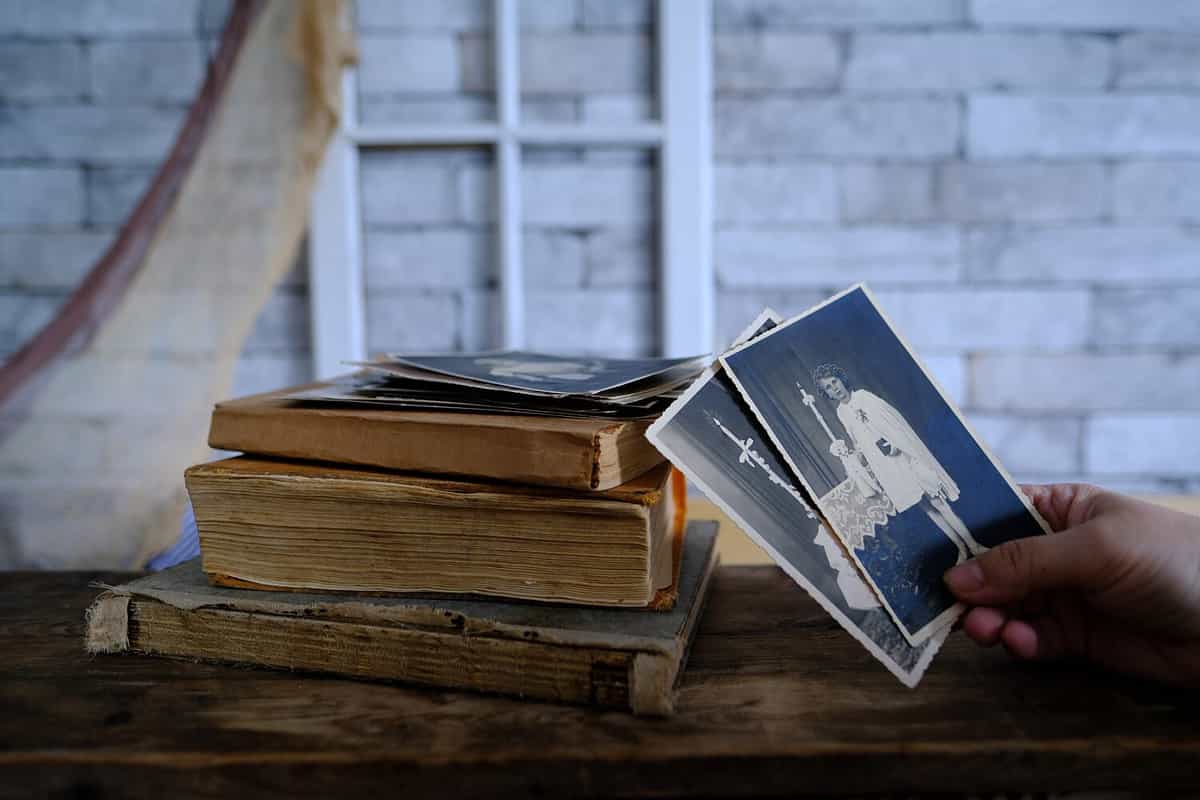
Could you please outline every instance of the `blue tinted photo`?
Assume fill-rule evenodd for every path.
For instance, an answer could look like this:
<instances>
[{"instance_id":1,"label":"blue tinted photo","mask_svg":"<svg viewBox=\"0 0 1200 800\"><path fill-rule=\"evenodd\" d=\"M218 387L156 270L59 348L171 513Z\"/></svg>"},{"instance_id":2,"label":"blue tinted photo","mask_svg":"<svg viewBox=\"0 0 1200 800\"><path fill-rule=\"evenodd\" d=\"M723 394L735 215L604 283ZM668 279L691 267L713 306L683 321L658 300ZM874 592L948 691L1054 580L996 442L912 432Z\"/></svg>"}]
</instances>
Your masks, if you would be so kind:
<instances>
[{"instance_id":1,"label":"blue tinted photo","mask_svg":"<svg viewBox=\"0 0 1200 800\"><path fill-rule=\"evenodd\" d=\"M1004 541L1044 532L1042 522L976 440L883 317L864 288L858 286L821 307L783 325L722 359L731 377L840 539L844 542L909 640L917 644L954 621L960 610L940 579L947 568Z\"/></svg>"}]
</instances>

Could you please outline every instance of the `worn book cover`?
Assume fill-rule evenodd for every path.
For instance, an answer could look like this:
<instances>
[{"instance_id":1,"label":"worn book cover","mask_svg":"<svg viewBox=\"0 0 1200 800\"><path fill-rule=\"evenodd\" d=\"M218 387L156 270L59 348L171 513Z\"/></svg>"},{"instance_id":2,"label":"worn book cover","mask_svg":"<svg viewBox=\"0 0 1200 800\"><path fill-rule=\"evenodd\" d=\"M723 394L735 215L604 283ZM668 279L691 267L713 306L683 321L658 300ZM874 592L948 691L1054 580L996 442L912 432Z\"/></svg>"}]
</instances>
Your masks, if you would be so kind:
<instances>
[{"instance_id":1,"label":"worn book cover","mask_svg":"<svg viewBox=\"0 0 1200 800\"><path fill-rule=\"evenodd\" d=\"M675 687L684 666L717 562L715 521L691 522L682 555L678 602L669 612L462 599L357 596L264 592L210 585L196 560L104 591L87 612L86 649L91 653L135 653L229 662L500 693L553 701L629 709L638 714L666 715L674 710Z\"/></svg>"},{"instance_id":2,"label":"worn book cover","mask_svg":"<svg viewBox=\"0 0 1200 800\"><path fill-rule=\"evenodd\" d=\"M215 583L246 588L305 591L458 593L597 605L669 607L686 510L684 484L666 463L627 484L605 492L584 492L487 482L440 479L428 476L243 456L195 466L184 474L199 532L204 570Z\"/></svg>"},{"instance_id":3,"label":"worn book cover","mask_svg":"<svg viewBox=\"0 0 1200 800\"><path fill-rule=\"evenodd\" d=\"M269 456L367 466L452 476L469 476L528 484L603 491L626 483L663 462L663 457L644 438L648 420L583 419L441 411L412 411L353 406L310 405L282 399L286 395L331 384L314 384L222 402L213 410L208 444L217 449Z\"/></svg>"}]
</instances>

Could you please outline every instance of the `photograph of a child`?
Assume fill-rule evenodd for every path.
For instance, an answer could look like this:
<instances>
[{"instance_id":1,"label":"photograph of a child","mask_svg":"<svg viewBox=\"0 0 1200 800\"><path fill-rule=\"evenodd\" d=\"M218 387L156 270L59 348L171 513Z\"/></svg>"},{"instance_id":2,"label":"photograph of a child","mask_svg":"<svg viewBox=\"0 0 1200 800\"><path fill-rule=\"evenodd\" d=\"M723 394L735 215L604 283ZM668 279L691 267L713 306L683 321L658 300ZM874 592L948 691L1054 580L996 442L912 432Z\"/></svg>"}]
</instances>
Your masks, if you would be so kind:
<instances>
[{"instance_id":1,"label":"photograph of a child","mask_svg":"<svg viewBox=\"0 0 1200 800\"><path fill-rule=\"evenodd\" d=\"M721 358L728 374L801 483L805 486L910 642L917 644L953 622L962 611L941 580L946 569L1001 542L1045 532L1046 526L1001 468L995 464L878 309L865 287L854 287Z\"/></svg>"}]
</instances>

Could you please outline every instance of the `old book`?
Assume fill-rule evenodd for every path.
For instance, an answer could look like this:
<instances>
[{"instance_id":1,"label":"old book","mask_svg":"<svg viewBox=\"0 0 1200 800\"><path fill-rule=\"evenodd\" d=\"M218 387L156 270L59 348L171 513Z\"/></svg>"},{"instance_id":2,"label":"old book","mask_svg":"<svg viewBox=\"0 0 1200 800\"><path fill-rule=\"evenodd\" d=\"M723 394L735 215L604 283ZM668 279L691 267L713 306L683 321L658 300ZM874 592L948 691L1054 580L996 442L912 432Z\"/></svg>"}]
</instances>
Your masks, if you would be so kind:
<instances>
[{"instance_id":1,"label":"old book","mask_svg":"<svg viewBox=\"0 0 1200 800\"><path fill-rule=\"evenodd\" d=\"M184 473L199 532L204 569L217 584L264 589L369 592L424 592L463 593L544 601L620 606L670 605L679 537L683 532L685 494L682 478L672 479L672 466L665 464L626 484L602 493L462 481L301 462L275 461L243 456L195 466Z\"/></svg>"},{"instance_id":2,"label":"old book","mask_svg":"<svg viewBox=\"0 0 1200 800\"><path fill-rule=\"evenodd\" d=\"M303 387L294 388L218 403L212 414L209 443L213 448L263 455L456 476L465 476L585 490L607 490L625 483L664 462L663 456L644 439L647 420L570 419L539 416L398 410L348 406L311 406L281 399Z\"/></svg>"},{"instance_id":3,"label":"old book","mask_svg":"<svg viewBox=\"0 0 1200 800\"><path fill-rule=\"evenodd\" d=\"M669 714L673 711L675 690L700 616L716 561L716 522L691 522L684 549L677 605L665 614L635 609L609 609L480 600L341 596L264 592L211 586L196 561L110 589L99 597L87 613L86 647L90 653L130 652L231 662L509 694L530 698L622 708L645 714Z\"/></svg>"}]
</instances>

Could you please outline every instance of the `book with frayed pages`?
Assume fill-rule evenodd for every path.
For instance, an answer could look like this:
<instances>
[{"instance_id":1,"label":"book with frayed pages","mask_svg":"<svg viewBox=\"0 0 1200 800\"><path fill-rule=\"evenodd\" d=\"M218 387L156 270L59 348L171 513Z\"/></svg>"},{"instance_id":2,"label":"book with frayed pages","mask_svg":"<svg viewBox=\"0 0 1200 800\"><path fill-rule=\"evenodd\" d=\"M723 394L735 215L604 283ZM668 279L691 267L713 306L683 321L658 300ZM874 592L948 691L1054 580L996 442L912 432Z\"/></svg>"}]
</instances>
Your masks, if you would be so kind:
<instances>
[{"instance_id":1,"label":"book with frayed pages","mask_svg":"<svg viewBox=\"0 0 1200 800\"><path fill-rule=\"evenodd\" d=\"M87 612L86 646L90 653L133 653L228 662L507 694L529 698L627 709L639 714L666 715L674 710L675 687L688 654L716 564L716 522L691 522L683 544L677 601L670 611L595 607L443 597L398 597L258 591L211 585L197 560L106 590Z\"/></svg>"}]
</instances>

